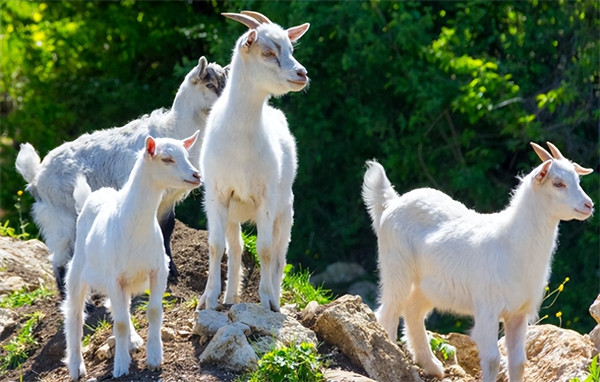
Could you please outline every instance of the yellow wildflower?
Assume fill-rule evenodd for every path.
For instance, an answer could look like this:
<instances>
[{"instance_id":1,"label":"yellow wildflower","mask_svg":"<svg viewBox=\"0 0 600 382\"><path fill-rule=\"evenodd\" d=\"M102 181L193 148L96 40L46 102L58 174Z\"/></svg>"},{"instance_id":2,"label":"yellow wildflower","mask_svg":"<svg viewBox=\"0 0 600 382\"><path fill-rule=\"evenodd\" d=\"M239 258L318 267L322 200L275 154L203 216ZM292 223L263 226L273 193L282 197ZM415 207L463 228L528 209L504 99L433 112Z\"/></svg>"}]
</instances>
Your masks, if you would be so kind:
<instances>
[{"instance_id":1,"label":"yellow wildflower","mask_svg":"<svg viewBox=\"0 0 600 382\"><path fill-rule=\"evenodd\" d=\"M17 194L19 197L23 195L23 191L22 190L18 190L17 193Z\"/></svg>"}]
</instances>

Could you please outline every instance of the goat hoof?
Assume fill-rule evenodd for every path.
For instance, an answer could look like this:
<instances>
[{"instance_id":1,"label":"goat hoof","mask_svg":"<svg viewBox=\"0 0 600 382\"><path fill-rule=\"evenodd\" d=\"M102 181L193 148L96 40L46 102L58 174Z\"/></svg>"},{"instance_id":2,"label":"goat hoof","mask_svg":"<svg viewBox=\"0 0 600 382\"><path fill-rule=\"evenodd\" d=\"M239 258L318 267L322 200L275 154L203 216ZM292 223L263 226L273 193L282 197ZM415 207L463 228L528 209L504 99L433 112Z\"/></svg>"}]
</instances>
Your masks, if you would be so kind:
<instances>
[{"instance_id":1,"label":"goat hoof","mask_svg":"<svg viewBox=\"0 0 600 382\"><path fill-rule=\"evenodd\" d=\"M159 371L161 370L161 366L160 364L156 365L152 365L148 364L147 365L148 370L154 372Z\"/></svg>"}]
</instances>

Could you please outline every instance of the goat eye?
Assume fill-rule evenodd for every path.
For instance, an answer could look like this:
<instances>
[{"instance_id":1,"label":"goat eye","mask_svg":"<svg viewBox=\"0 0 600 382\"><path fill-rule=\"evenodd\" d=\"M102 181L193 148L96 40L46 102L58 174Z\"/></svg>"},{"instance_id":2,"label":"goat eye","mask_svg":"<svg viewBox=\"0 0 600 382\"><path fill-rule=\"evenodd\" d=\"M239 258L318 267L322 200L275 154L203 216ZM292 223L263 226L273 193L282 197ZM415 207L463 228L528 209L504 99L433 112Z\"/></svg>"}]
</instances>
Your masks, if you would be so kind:
<instances>
[{"instance_id":1,"label":"goat eye","mask_svg":"<svg viewBox=\"0 0 600 382\"><path fill-rule=\"evenodd\" d=\"M272 51L263 51L262 55L265 57L274 57L275 55L276 54Z\"/></svg>"},{"instance_id":2,"label":"goat eye","mask_svg":"<svg viewBox=\"0 0 600 382\"><path fill-rule=\"evenodd\" d=\"M557 181L553 183L553 186L560 189L565 188L566 188L566 187L565 183L560 181Z\"/></svg>"},{"instance_id":3,"label":"goat eye","mask_svg":"<svg viewBox=\"0 0 600 382\"><path fill-rule=\"evenodd\" d=\"M206 86L206 87L210 89L216 89L215 85L211 83L208 83L204 85Z\"/></svg>"},{"instance_id":4,"label":"goat eye","mask_svg":"<svg viewBox=\"0 0 600 382\"><path fill-rule=\"evenodd\" d=\"M170 164L175 163L174 159L170 157L165 157L167 158L162 158L162 161L165 163Z\"/></svg>"}]
</instances>

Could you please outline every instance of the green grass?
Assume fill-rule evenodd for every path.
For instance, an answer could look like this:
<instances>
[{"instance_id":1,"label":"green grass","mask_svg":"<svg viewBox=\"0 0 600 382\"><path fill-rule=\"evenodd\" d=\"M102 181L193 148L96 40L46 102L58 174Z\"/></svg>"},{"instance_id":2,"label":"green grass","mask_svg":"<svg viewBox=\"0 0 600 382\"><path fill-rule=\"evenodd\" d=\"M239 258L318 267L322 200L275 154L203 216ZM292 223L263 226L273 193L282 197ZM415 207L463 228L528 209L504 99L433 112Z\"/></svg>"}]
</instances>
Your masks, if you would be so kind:
<instances>
[{"instance_id":1,"label":"green grass","mask_svg":"<svg viewBox=\"0 0 600 382\"><path fill-rule=\"evenodd\" d=\"M42 283L39 288L30 292L24 287L19 290L15 291L8 295L0 299L0 307L5 308L17 308L23 306L29 306L35 303L36 301L54 296L55 291L47 289Z\"/></svg>"},{"instance_id":2,"label":"green grass","mask_svg":"<svg viewBox=\"0 0 600 382\"><path fill-rule=\"evenodd\" d=\"M244 251L248 252L252 257L254 261L254 264L259 265L260 263L257 253L256 246L256 239L257 239L256 235L248 233L242 231L242 237L244 245Z\"/></svg>"},{"instance_id":3,"label":"green grass","mask_svg":"<svg viewBox=\"0 0 600 382\"><path fill-rule=\"evenodd\" d=\"M83 346L86 346L90 344L91 340L95 335L106 332L111 332L112 330L112 324L108 321L104 319L97 323L95 327L91 327L90 325L85 324L85 327L92 331L88 334L83 337Z\"/></svg>"},{"instance_id":4,"label":"green grass","mask_svg":"<svg viewBox=\"0 0 600 382\"><path fill-rule=\"evenodd\" d=\"M311 343L304 343L297 344L293 342L288 346L275 349L265 354L258 362L257 370L250 374L238 378L239 382L245 381L250 382L320 382L325 381L322 371L324 363L320 357L315 346Z\"/></svg>"},{"instance_id":5,"label":"green grass","mask_svg":"<svg viewBox=\"0 0 600 382\"><path fill-rule=\"evenodd\" d=\"M178 300L177 298L173 296L168 292L164 292L162 300L163 309L168 310L172 308L177 304ZM141 311L146 311L150 294L150 290L145 290L143 297L142 295L143 301L136 305L135 309Z\"/></svg>"},{"instance_id":6,"label":"green grass","mask_svg":"<svg viewBox=\"0 0 600 382\"><path fill-rule=\"evenodd\" d=\"M33 331L44 317L44 315L40 312L35 312L27 317L29 317L17 334L8 344L1 346L6 353L7 354L0 358L0 372L2 373L7 370L11 370L16 368L23 364L37 344L33 336Z\"/></svg>"},{"instance_id":7,"label":"green grass","mask_svg":"<svg viewBox=\"0 0 600 382\"><path fill-rule=\"evenodd\" d=\"M429 341L431 350L437 355L438 353L444 359L442 360L447 360L455 356L456 352L456 348L448 343L448 342L439 337L431 336Z\"/></svg>"},{"instance_id":8,"label":"green grass","mask_svg":"<svg viewBox=\"0 0 600 382\"><path fill-rule=\"evenodd\" d=\"M321 286L315 287L309 282L310 276L310 272L307 270L301 270L298 272L294 272L294 267L290 264L285 266L284 277L282 283L282 304L296 304L298 309L302 309L311 301L317 301L318 304L326 304L332 301L333 296L330 290L325 289Z\"/></svg>"}]
</instances>

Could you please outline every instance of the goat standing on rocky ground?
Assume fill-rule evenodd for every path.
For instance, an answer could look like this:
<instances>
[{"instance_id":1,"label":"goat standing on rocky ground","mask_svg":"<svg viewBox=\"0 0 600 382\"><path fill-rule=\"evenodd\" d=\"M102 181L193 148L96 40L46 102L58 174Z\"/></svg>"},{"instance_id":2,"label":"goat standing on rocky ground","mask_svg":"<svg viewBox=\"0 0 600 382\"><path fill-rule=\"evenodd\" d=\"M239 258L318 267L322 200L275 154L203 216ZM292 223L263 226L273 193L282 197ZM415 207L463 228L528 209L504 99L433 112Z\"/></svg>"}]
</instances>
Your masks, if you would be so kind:
<instances>
[{"instance_id":1,"label":"goat standing on rocky ground","mask_svg":"<svg viewBox=\"0 0 600 382\"><path fill-rule=\"evenodd\" d=\"M77 177L83 175L93 191L102 187L121 188L128 178L139 151L143 147L146 136L184 138L199 130L203 133L208 112L223 90L226 78L226 70L213 63L208 64L206 58L200 57L198 65L189 72L180 87L170 110L159 109L127 124L123 127L97 131L91 134L85 134L74 141L65 143L51 151L42 162L32 146L27 143L22 146L16 161L17 169L29 184L27 189L36 199L33 209L33 218L40 229L50 250L58 287L62 294L64 289L65 266L72 257L75 238L76 213L73 192ZM166 192L158 209L158 217L163 233L167 254L171 260L170 240L175 220L174 205L187 195L187 191L173 189ZM191 151L190 158L194 166L198 166L201 142L201 138ZM176 282L177 270L172 260L169 265L169 279Z\"/></svg>"},{"instance_id":2,"label":"goat standing on rocky ground","mask_svg":"<svg viewBox=\"0 0 600 382\"><path fill-rule=\"evenodd\" d=\"M510 203L503 211L492 214L479 214L437 190L425 188L411 191L400 196L394 190L381 165L373 161L368 161L363 186L363 198L370 214L378 238L381 304L376 313L377 318L392 340L396 339L399 319L402 315L409 347L416 363L422 366L427 374L442 377L445 369L430 349L423 320L433 308L474 316L475 322L471 335L478 348L484 382L496 382L500 361L500 354L497 345L498 322L503 319L508 353L508 369L511 382L522 381L526 359L525 340L528 322L536 318L550 271L551 259L555 249L559 223L563 220L586 220L593 213L593 203L580 186L579 177L593 172L566 159L554 145L547 143L554 157L541 147L531 143L543 163L523 178L513 193Z\"/></svg>"},{"instance_id":3,"label":"goat standing on rocky ground","mask_svg":"<svg viewBox=\"0 0 600 382\"><path fill-rule=\"evenodd\" d=\"M220 265L225 248L228 253L228 272L224 303L231 304L238 301L241 278L241 256L243 247L240 222L255 221L257 228L257 248L261 271L259 289L261 306L279 312L281 284L293 219L293 200L292 185L296 174L297 164L295 140L289 130L284 113L268 105L269 98L305 88L308 83L307 71L293 56L293 44L309 29L308 23L285 30L258 13L245 11L240 14L222 14L251 28L237 40L233 53L229 79L221 97L215 104L208 119L200 163L205 186L205 207L208 221L210 261L208 281L198 306L215 309L221 289Z\"/></svg>"},{"instance_id":4,"label":"goat standing on rocky ground","mask_svg":"<svg viewBox=\"0 0 600 382\"><path fill-rule=\"evenodd\" d=\"M161 231L156 214L163 195L167 189L190 190L200 185L200 176L189 160L187 151L193 146L198 136L198 132L191 137L181 141L170 138L146 138L144 150L140 153L129 178L121 190L102 188L92 193L83 176L79 177L73 192L77 209L81 208L76 229L75 253L67 271L66 282L66 298L62 307L65 318L65 334L67 342L66 362L71 377L76 380L85 375L86 371L81 350L81 343L83 332L85 299L90 288L103 293L109 297L114 321L115 353L113 376L118 377L128 373L130 358L129 350L141 346L143 341L133 327L129 314L130 300L133 295L143 293L149 283L150 296L146 312L148 323L147 363L150 369L158 369L162 362L161 326L163 317L162 298L166 288L169 260L166 254Z\"/></svg>"}]
</instances>

